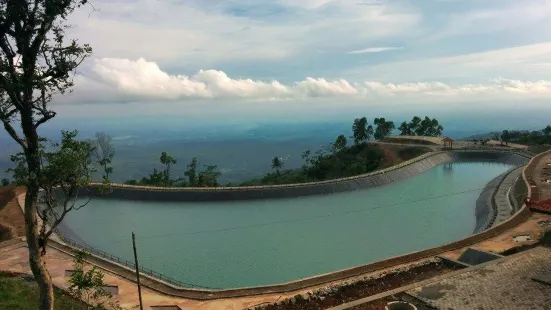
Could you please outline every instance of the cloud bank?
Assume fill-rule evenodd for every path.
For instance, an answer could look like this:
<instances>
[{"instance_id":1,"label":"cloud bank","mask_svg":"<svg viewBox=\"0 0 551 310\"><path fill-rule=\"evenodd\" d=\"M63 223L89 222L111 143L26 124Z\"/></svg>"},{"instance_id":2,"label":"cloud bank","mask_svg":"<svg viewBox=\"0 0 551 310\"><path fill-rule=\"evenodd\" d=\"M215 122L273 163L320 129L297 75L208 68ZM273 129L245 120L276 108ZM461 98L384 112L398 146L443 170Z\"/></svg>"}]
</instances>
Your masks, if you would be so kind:
<instances>
[{"instance_id":1,"label":"cloud bank","mask_svg":"<svg viewBox=\"0 0 551 310\"><path fill-rule=\"evenodd\" d=\"M170 74L164 71L155 63L142 58L135 60L116 58L104 58L96 60L89 73L77 77L74 93L67 97L69 101L104 102L152 101L180 101L201 99L220 100L228 99L265 101L284 100L298 100L322 98L376 99L385 98L435 100L449 99L458 100L466 100L470 98L500 99L523 98L543 98L551 96L551 81L543 80L535 81L513 80L496 78L485 83L473 84L452 84L435 81L427 81L408 83L384 83L377 81L352 81L344 79L330 79L311 77L295 82L286 84L276 80L266 81L232 77L220 70L201 70L192 75Z\"/></svg>"}]
</instances>

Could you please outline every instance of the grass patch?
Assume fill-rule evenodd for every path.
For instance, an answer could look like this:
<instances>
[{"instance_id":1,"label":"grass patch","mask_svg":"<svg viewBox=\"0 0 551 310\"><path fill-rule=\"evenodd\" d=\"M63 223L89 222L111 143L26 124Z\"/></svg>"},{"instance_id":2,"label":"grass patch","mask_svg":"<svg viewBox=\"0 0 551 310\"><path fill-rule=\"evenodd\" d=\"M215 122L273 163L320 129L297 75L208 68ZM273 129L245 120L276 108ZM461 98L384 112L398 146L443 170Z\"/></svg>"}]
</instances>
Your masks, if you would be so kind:
<instances>
[{"instance_id":1,"label":"grass patch","mask_svg":"<svg viewBox=\"0 0 551 310\"><path fill-rule=\"evenodd\" d=\"M38 288L31 276L15 274L7 272L0 271L0 309L21 310L38 309ZM74 299L61 289L54 288L55 302L54 309L59 310L84 310L90 308L84 302Z\"/></svg>"}]
</instances>

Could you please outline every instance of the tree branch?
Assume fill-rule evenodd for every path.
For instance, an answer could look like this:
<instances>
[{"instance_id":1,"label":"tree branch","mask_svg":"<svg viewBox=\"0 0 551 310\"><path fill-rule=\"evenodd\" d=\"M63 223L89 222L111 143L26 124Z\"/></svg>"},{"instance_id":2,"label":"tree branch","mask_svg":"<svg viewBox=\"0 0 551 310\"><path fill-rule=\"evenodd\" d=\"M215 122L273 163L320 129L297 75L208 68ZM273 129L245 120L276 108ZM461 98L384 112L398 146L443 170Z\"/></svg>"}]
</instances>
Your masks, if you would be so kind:
<instances>
[{"instance_id":1,"label":"tree branch","mask_svg":"<svg viewBox=\"0 0 551 310\"><path fill-rule=\"evenodd\" d=\"M13 127L9 122L9 120L5 119L1 119L5 129L12 138L22 147L25 152L27 151L27 146L23 139L20 137L19 136Z\"/></svg>"}]
</instances>

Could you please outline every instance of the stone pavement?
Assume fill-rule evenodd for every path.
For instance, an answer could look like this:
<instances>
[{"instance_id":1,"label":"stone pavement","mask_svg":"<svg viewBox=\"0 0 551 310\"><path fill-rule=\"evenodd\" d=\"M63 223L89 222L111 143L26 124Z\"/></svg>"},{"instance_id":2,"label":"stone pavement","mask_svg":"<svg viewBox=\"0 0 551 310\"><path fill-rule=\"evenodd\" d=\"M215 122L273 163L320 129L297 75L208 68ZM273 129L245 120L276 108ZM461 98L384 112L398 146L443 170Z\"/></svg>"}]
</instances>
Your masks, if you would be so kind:
<instances>
[{"instance_id":1,"label":"stone pavement","mask_svg":"<svg viewBox=\"0 0 551 310\"><path fill-rule=\"evenodd\" d=\"M542 284L530 279L535 276L545 274L551 274L551 248L539 247L508 257L470 268L463 273L445 278L407 291L409 295L413 296L429 305L438 309L455 310L470 310L474 309L489 310L551 309L551 285Z\"/></svg>"}]
</instances>

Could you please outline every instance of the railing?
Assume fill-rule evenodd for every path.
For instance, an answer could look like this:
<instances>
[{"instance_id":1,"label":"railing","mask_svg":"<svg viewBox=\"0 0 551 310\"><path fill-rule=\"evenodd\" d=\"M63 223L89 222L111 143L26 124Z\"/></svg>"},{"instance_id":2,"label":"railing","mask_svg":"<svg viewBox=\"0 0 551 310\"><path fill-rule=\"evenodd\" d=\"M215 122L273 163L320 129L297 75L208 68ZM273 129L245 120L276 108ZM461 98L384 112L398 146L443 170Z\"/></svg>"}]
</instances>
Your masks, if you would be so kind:
<instances>
[{"instance_id":1,"label":"railing","mask_svg":"<svg viewBox=\"0 0 551 310\"><path fill-rule=\"evenodd\" d=\"M92 254L101 258L121 265L131 269L134 272L136 268L134 263L110 254L101 250L73 240L64 236L56 230L56 235L65 243L71 246L89 254ZM162 274L151 269L145 268L141 266L139 268L140 273L179 287L192 288L215 289L221 289L217 288L204 286L183 282Z\"/></svg>"}]
</instances>

